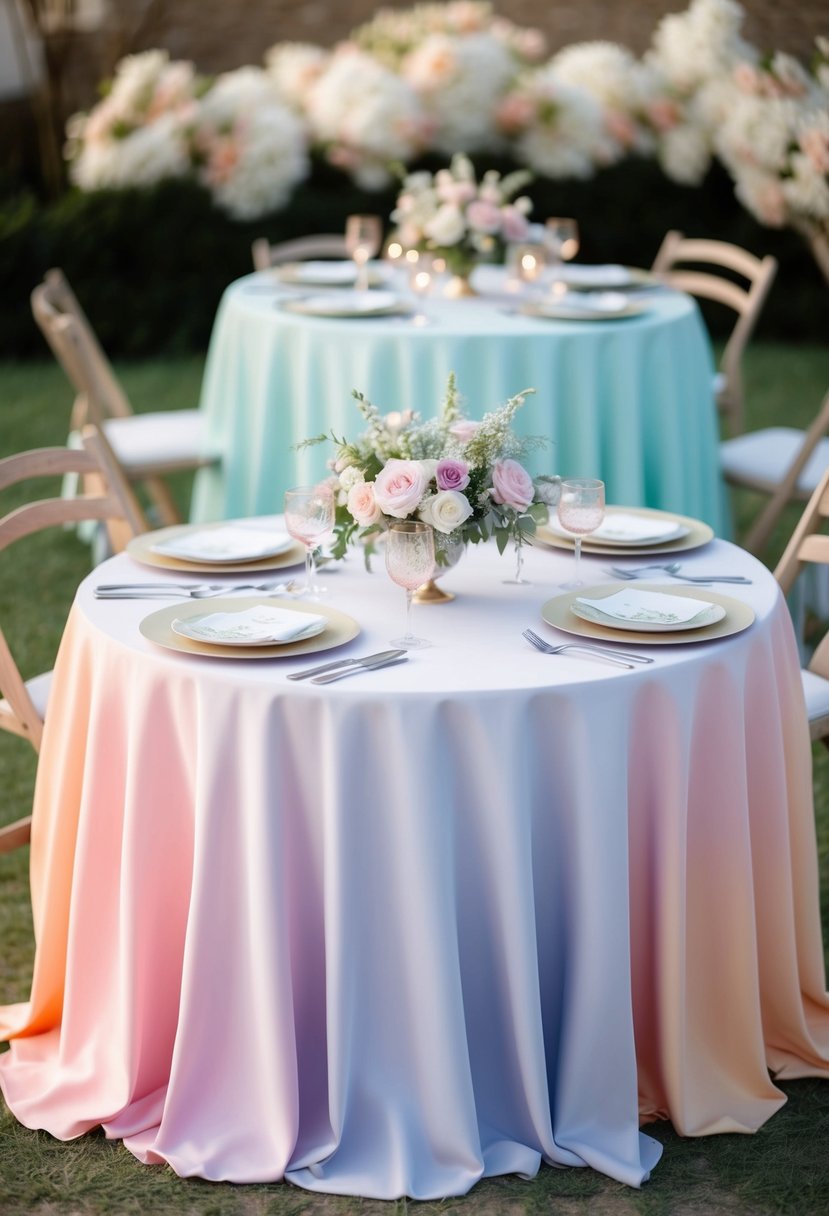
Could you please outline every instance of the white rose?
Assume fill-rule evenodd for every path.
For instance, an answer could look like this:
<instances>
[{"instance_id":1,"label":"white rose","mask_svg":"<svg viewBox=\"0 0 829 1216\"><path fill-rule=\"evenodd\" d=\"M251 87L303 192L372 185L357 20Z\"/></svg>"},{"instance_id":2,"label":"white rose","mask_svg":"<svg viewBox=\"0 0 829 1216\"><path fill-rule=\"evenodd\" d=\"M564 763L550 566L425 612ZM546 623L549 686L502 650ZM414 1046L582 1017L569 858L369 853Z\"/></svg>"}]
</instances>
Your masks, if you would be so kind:
<instances>
[{"instance_id":1,"label":"white rose","mask_svg":"<svg viewBox=\"0 0 829 1216\"><path fill-rule=\"evenodd\" d=\"M466 227L463 215L459 207L453 204L444 204L424 226L424 233L439 246L451 246L461 241L465 235Z\"/></svg>"},{"instance_id":2,"label":"white rose","mask_svg":"<svg viewBox=\"0 0 829 1216\"><path fill-rule=\"evenodd\" d=\"M449 534L462 525L471 515L473 509L467 498L460 492L451 490L440 491L425 501L419 512L420 518L442 533Z\"/></svg>"},{"instance_id":3,"label":"white rose","mask_svg":"<svg viewBox=\"0 0 829 1216\"><path fill-rule=\"evenodd\" d=\"M356 485L364 481L364 476L360 469L355 466L348 466L339 474L339 485L341 489L347 493Z\"/></svg>"}]
</instances>

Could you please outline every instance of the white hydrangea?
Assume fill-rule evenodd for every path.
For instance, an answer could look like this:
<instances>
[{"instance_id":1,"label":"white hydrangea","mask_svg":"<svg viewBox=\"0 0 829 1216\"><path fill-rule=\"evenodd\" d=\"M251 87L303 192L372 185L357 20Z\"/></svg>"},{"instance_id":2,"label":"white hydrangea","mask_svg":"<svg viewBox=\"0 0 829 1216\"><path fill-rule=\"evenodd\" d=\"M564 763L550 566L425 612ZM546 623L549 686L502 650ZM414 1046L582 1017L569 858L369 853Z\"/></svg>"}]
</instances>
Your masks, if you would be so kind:
<instances>
[{"instance_id":1,"label":"white hydrangea","mask_svg":"<svg viewBox=\"0 0 829 1216\"><path fill-rule=\"evenodd\" d=\"M328 66L309 92L307 112L313 140L327 146L330 160L353 174L361 183L368 186L383 185L390 179L390 162L411 160L423 148L425 123L422 108L414 91L406 82L369 55L355 48L349 48L333 56Z\"/></svg>"},{"instance_id":2,"label":"white hydrangea","mask_svg":"<svg viewBox=\"0 0 829 1216\"><path fill-rule=\"evenodd\" d=\"M73 183L85 191L152 186L164 179L186 176L192 169L187 132L175 115L167 114L152 123L134 130L122 138L82 142L70 166L70 177Z\"/></svg>"},{"instance_id":3,"label":"white hydrangea","mask_svg":"<svg viewBox=\"0 0 829 1216\"><path fill-rule=\"evenodd\" d=\"M811 158L802 152L792 154L791 160L791 176L782 180L783 195L789 208L794 214L818 221L826 221L829 217L829 183L826 172L818 172Z\"/></svg>"},{"instance_id":4,"label":"white hydrangea","mask_svg":"<svg viewBox=\"0 0 829 1216\"><path fill-rule=\"evenodd\" d=\"M765 98L736 91L729 109L713 136L715 149L728 168L733 170L742 164L780 174L786 166L792 134L796 126L799 108L797 102L789 98Z\"/></svg>"},{"instance_id":5,"label":"white hydrangea","mask_svg":"<svg viewBox=\"0 0 829 1216\"><path fill-rule=\"evenodd\" d=\"M711 159L710 139L706 130L694 122L683 122L661 133L657 140L657 156L661 168L670 179L680 184L693 186L701 183L710 167Z\"/></svg>"},{"instance_id":6,"label":"white hydrangea","mask_svg":"<svg viewBox=\"0 0 829 1216\"><path fill-rule=\"evenodd\" d=\"M660 71L680 94L688 95L708 80L726 75L739 60L756 61L758 53L740 36L745 12L735 0L693 0L686 12L666 15L657 25L646 60Z\"/></svg>"},{"instance_id":7,"label":"white hydrangea","mask_svg":"<svg viewBox=\"0 0 829 1216\"><path fill-rule=\"evenodd\" d=\"M487 33L474 33L460 37L441 33L428 36L403 61L401 69L404 78L420 96L427 117L434 128L431 143L432 148L448 155L456 151L491 150L499 144L494 116L498 103L516 76L516 61L505 43Z\"/></svg>"},{"instance_id":8,"label":"white hydrangea","mask_svg":"<svg viewBox=\"0 0 829 1216\"><path fill-rule=\"evenodd\" d=\"M266 73L260 69L249 67L222 75L202 99L195 138L196 148L201 159L200 180L210 191L217 205L236 218L251 219L283 206L295 186L308 174L307 148L304 129L298 118L280 102Z\"/></svg>"},{"instance_id":9,"label":"white hydrangea","mask_svg":"<svg viewBox=\"0 0 829 1216\"><path fill-rule=\"evenodd\" d=\"M617 160L630 151L644 153L652 150L653 142L649 127L643 121L643 115L653 90L653 82L647 69L625 48L609 42L599 41L572 45L559 53L550 61L550 69L561 82L590 94L604 109L605 144L602 154L605 161Z\"/></svg>"},{"instance_id":10,"label":"white hydrangea","mask_svg":"<svg viewBox=\"0 0 829 1216\"><path fill-rule=\"evenodd\" d=\"M756 168L742 166L734 173L736 198L763 224L774 227L783 227L787 220L787 205L779 176Z\"/></svg>"},{"instance_id":11,"label":"white hydrangea","mask_svg":"<svg viewBox=\"0 0 829 1216\"><path fill-rule=\"evenodd\" d=\"M280 43L267 50L265 58L266 69L280 99L299 113L307 112L309 95L318 78L322 75L330 59L329 53L314 45L305 43Z\"/></svg>"},{"instance_id":12,"label":"white hydrangea","mask_svg":"<svg viewBox=\"0 0 829 1216\"><path fill-rule=\"evenodd\" d=\"M565 85L556 76L549 65L525 77L516 93L506 98L500 113L501 123L514 121L519 127L514 144L517 157L534 171L555 178L588 178L594 173L597 163L605 163L613 155L604 131L604 111L595 98L583 90Z\"/></svg>"}]
</instances>

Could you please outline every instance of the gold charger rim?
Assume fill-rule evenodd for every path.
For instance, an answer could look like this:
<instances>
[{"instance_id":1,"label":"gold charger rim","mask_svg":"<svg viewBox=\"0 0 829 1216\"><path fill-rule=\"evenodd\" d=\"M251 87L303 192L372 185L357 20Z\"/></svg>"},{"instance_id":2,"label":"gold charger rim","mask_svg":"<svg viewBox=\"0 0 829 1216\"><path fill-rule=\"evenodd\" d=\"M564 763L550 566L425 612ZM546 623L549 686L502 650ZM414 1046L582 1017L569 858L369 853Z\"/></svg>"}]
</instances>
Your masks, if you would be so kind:
<instances>
[{"instance_id":1,"label":"gold charger rim","mask_svg":"<svg viewBox=\"0 0 829 1216\"><path fill-rule=\"evenodd\" d=\"M344 645L362 632L359 623L351 616L330 606L306 601L290 601L290 609L311 614L325 615L330 622L323 631L311 637L295 642L245 646L226 645L200 642L175 633L172 629L172 620L202 615L209 611L234 612L264 604L273 607L273 597L257 596L210 598L208 610L204 600L168 605L145 616L139 624L139 631L147 640L163 648L202 657L250 660L287 658L298 655L322 652Z\"/></svg>"},{"instance_id":2,"label":"gold charger rim","mask_svg":"<svg viewBox=\"0 0 829 1216\"><path fill-rule=\"evenodd\" d=\"M590 543L589 538L585 537L582 544L582 554L613 557L655 555L692 550L709 543L715 536L713 528L702 520L655 508L627 507L611 504L606 509L606 514L613 511L645 517L669 518L690 529L686 535L658 543L644 543L640 545L622 545L617 542ZM541 523L534 534L534 539L544 546L573 552L574 540L559 535L546 525Z\"/></svg>"},{"instance_id":3,"label":"gold charger rim","mask_svg":"<svg viewBox=\"0 0 829 1216\"><path fill-rule=\"evenodd\" d=\"M334 306L324 311L302 308L304 297L296 297L281 302L280 307L284 310L296 315L324 319L373 319L379 317L402 315L407 315L413 311L412 306L402 298L397 298L394 303L369 309L357 310L345 308L338 309Z\"/></svg>"},{"instance_id":4,"label":"gold charger rim","mask_svg":"<svg viewBox=\"0 0 829 1216\"><path fill-rule=\"evenodd\" d=\"M572 612L570 605L578 597L604 598L630 586L628 582L612 582L582 587L553 597L542 605L541 616L546 623L568 634L596 640L637 645L675 645L699 643L735 635L749 628L757 618L754 609L743 601L705 588L658 584L643 584L644 589L721 605L726 613L721 619L706 626L684 630L647 632L607 626L588 621Z\"/></svg>"},{"instance_id":5,"label":"gold charger rim","mask_svg":"<svg viewBox=\"0 0 829 1216\"><path fill-rule=\"evenodd\" d=\"M650 310L650 305L637 301L631 301L621 308L612 312L606 311L591 311L587 309L560 307L550 307L530 301L521 306L520 311L525 315L545 320L606 321L613 321L642 315Z\"/></svg>"},{"instance_id":6,"label":"gold charger rim","mask_svg":"<svg viewBox=\"0 0 829 1216\"><path fill-rule=\"evenodd\" d=\"M126 546L126 553L141 564L173 571L216 575L226 573L235 575L286 568L304 563L305 552L304 547L296 541L283 552L259 559L221 562L176 558L155 552L153 546L162 541L184 535L191 531L202 531L225 526L228 521L218 521L214 523L175 525L140 534L132 538Z\"/></svg>"}]
</instances>

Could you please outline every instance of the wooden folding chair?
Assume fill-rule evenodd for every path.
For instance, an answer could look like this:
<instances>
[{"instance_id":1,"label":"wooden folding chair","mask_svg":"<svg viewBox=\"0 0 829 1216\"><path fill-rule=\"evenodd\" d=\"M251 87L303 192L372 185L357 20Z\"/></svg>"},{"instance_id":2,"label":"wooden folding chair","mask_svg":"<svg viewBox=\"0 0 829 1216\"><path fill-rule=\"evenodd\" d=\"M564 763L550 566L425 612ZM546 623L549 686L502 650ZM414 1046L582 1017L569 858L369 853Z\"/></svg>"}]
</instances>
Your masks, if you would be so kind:
<instances>
[{"instance_id":1,"label":"wooden folding chair","mask_svg":"<svg viewBox=\"0 0 829 1216\"><path fill-rule=\"evenodd\" d=\"M162 524L181 523L181 517L165 478L170 473L196 469L215 462L218 457L209 451L205 438L203 416L197 408L134 414L129 401L86 316L61 271L52 269L31 294L32 312L50 347L77 392L71 418L71 429L78 430L88 421L101 427L128 479L143 486Z\"/></svg>"},{"instance_id":2,"label":"wooden folding chair","mask_svg":"<svg viewBox=\"0 0 829 1216\"><path fill-rule=\"evenodd\" d=\"M263 271L277 265L317 258L348 258L344 234L318 234L272 244L265 238L256 239L252 245L253 266L256 271Z\"/></svg>"},{"instance_id":3,"label":"wooden folding chair","mask_svg":"<svg viewBox=\"0 0 829 1216\"><path fill-rule=\"evenodd\" d=\"M768 500L753 523L744 541L744 547L758 555L766 546L783 511L790 501L806 502L813 493L829 465L829 394L828 392L808 430L782 426L764 428L724 440L720 446L721 465L726 481L735 486L768 495Z\"/></svg>"},{"instance_id":4,"label":"wooden folding chair","mask_svg":"<svg viewBox=\"0 0 829 1216\"><path fill-rule=\"evenodd\" d=\"M827 469L813 493L773 573L784 593L788 594L805 565L810 562L829 566L829 535L820 530L829 516L829 469ZM807 666L801 672L812 740L821 740L829 749L829 632L826 632L816 648Z\"/></svg>"},{"instance_id":5,"label":"wooden folding chair","mask_svg":"<svg viewBox=\"0 0 829 1216\"><path fill-rule=\"evenodd\" d=\"M743 430L744 398L742 367L743 352L753 331L777 270L777 260L769 254L761 259L735 245L712 239L686 239L681 232L672 229L666 235L653 263L653 272L671 285L696 297L721 303L736 312L736 322L725 346L714 387L717 403L732 434L738 434ZM709 269L690 268L690 266L715 268L729 271L746 281L746 286Z\"/></svg>"},{"instance_id":6,"label":"wooden folding chair","mask_svg":"<svg viewBox=\"0 0 829 1216\"><path fill-rule=\"evenodd\" d=\"M122 549L128 539L146 529L146 522L135 496L124 478L103 434L98 427L87 425L81 432L82 449L46 448L22 452L0 460L0 492L33 479L74 474L80 477L84 492L72 498L50 497L28 501L0 517L0 552L17 541L52 526L91 520L106 521L114 551ZM51 671L25 681L17 665L6 638L0 629L0 728L27 740L39 752L51 681ZM0 829L0 854L28 843L31 819L26 818Z\"/></svg>"}]
</instances>

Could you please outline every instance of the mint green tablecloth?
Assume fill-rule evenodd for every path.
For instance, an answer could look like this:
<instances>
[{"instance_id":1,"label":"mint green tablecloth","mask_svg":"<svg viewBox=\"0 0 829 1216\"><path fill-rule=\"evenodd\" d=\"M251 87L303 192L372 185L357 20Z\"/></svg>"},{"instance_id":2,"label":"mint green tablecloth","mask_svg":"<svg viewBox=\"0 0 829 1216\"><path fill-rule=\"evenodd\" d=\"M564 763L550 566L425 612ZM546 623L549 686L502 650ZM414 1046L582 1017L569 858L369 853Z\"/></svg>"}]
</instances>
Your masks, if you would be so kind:
<instances>
[{"instance_id":1,"label":"mint green tablecloth","mask_svg":"<svg viewBox=\"0 0 829 1216\"><path fill-rule=\"evenodd\" d=\"M384 411L414 409L426 417L437 412L449 372L454 370L470 416L477 418L523 388L536 389L517 417L517 431L547 437L551 443L529 460L533 471L604 478L610 503L659 507L707 520L720 535L728 535L727 510L719 471L717 417L712 391L712 358L708 337L694 300L678 292L654 292L639 297L648 310L641 316L618 320L550 321L519 314L515 299L500 292L503 282L496 268L479 268L477 283L485 294L457 301L428 297L414 316L347 319L305 317L282 310L285 292L274 277L253 274L230 285L221 303L210 344L201 404L208 417L209 440L223 453L221 467L198 472L191 516L196 522L266 513L281 509L283 490L323 475L332 444L296 451L295 446L309 436L332 430L339 436L355 437L364 426L350 392L357 387Z\"/></svg>"}]
</instances>

